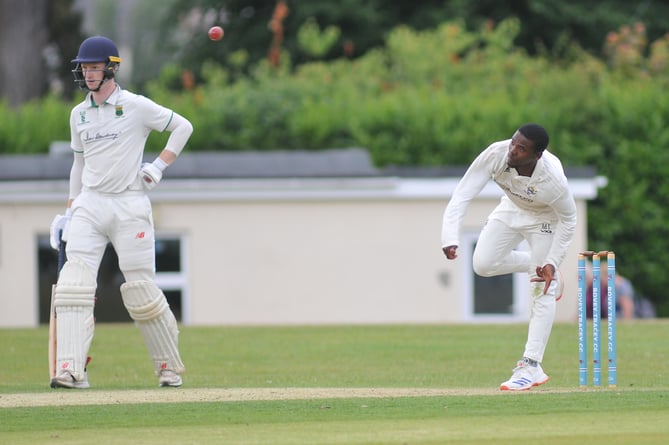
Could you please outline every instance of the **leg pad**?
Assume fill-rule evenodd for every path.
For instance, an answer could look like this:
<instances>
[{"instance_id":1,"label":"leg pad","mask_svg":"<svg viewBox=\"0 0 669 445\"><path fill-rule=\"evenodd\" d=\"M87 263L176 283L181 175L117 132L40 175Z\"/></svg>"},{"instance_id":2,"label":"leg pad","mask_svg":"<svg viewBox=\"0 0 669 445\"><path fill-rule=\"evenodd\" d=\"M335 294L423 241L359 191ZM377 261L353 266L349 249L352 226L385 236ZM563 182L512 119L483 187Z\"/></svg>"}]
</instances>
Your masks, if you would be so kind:
<instances>
[{"instance_id":1,"label":"leg pad","mask_svg":"<svg viewBox=\"0 0 669 445\"><path fill-rule=\"evenodd\" d=\"M180 373L184 372L184 366L181 360L178 349L178 329L176 320L168 305L165 295L153 282L149 281L138 280L125 283L121 286L121 292L124 304L131 317L139 328L145 340L149 354L153 362L156 374L165 369Z\"/></svg>"},{"instance_id":2,"label":"leg pad","mask_svg":"<svg viewBox=\"0 0 669 445\"><path fill-rule=\"evenodd\" d=\"M94 334L94 311L96 284L96 279L85 264L77 261L68 261L61 270L56 288L54 299L54 304L57 322L56 334L57 344L56 374L68 370L77 381L85 379L85 370L88 354Z\"/></svg>"}]
</instances>

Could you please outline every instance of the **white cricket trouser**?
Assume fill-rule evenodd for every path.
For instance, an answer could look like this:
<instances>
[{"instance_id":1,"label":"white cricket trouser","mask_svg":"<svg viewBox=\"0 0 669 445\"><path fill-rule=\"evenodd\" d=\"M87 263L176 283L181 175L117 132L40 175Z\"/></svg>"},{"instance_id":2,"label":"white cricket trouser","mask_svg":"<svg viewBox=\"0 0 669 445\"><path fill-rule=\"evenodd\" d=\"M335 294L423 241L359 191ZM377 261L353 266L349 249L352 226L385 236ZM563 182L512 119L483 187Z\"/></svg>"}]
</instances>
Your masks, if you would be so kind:
<instances>
[{"instance_id":1,"label":"white cricket trouser","mask_svg":"<svg viewBox=\"0 0 669 445\"><path fill-rule=\"evenodd\" d=\"M126 281L121 287L121 293L124 304L142 332L157 373L162 369L170 369L176 372L182 372L184 367L178 352L178 331L176 319L170 309L164 294L155 284L155 252L154 229L150 199L142 192L130 191L113 195L84 190L74 201L71 221L69 225L66 250L68 263L82 264L91 271L91 277L97 277L99 265L107 245L110 241L118 256L120 269ZM92 332L84 338L87 342L78 356L86 357L92 336ZM80 347L76 343L71 347Z\"/></svg>"},{"instance_id":2,"label":"white cricket trouser","mask_svg":"<svg viewBox=\"0 0 669 445\"><path fill-rule=\"evenodd\" d=\"M153 219L150 200L144 193L135 191L118 194L104 194L85 189L74 201L72 217L68 231L66 252L68 260L79 260L88 266L95 277L107 245L110 241L118 256L120 269L127 281L145 280L153 281L155 277L155 249Z\"/></svg>"},{"instance_id":3,"label":"white cricket trouser","mask_svg":"<svg viewBox=\"0 0 669 445\"><path fill-rule=\"evenodd\" d=\"M537 277L536 266L543 266L554 237L554 221L539 221L525 214L509 211L495 211L489 218L478 239L473 256L473 269L478 275L487 277L513 273L528 273L530 279ZM554 279L547 294L543 294L545 282L530 283L532 307L525 350L523 356L541 362L549 339L555 316L558 283ZM527 241L531 251L513 251L523 240Z\"/></svg>"}]
</instances>

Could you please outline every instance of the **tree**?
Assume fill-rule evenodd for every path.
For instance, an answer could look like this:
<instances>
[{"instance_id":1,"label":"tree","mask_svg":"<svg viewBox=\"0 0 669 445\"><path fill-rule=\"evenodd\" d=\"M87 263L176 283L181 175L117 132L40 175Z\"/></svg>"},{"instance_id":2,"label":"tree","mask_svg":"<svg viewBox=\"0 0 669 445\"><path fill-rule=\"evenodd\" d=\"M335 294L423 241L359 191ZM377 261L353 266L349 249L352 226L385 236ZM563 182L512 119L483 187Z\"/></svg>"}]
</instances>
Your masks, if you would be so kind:
<instances>
[{"instance_id":1,"label":"tree","mask_svg":"<svg viewBox=\"0 0 669 445\"><path fill-rule=\"evenodd\" d=\"M607 34L625 24L644 23L649 40L659 39L669 28L669 6L666 2L614 0L599 1L593 0L395 0L391 2L384 0L297 1L285 0L289 12L283 23L282 47L294 66L313 60L313 55L301 50L297 37L300 29L312 20L322 29L335 25L339 30L339 40L320 59L329 60L341 57L358 57L372 49L383 45L388 32L400 24L419 30L433 29L443 22L462 19L470 30L477 30L511 17L517 17L522 23L521 30L514 43L531 53L545 52L561 58L570 47L570 43L575 42L587 51L598 56L603 56L603 43ZM175 61L182 67L198 74L204 60L211 60L228 67L251 66L268 55L273 37L269 25L277 0L174 0L163 26L161 41L171 42ZM213 45L206 37L206 30L214 23L224 26L227 32L222 42ZM242 52L244 57L235 57Z\"/></svg>"},{"instance_id":2,"label":"tree","mask_svg":"<svg viewBox=\"0 0 669 445\"><path fill-rule=\"evenodd\" d=\"M531 53L544 49L557 54L566 48L569 41L576 42L583 48L593 54L601 56L606 35L622 25L632 25L637 22L642 22L645 26L650 40L655 40L665 34L669 28L669 3L648 1L632 2L625 0L500 0L481 0L474 2L467 0L452 0L443 4L450 15L463 18L469 27L477 28L487 21L498 22L513 15L521 20L522 29L515 43Z\"/></svg>"},{"instance_id":3,"label":"tree","mask_svg":"<svg viewBox=\"0 0 669 445\"><path fill-rule=\"evenodd\" d=\"M236 54L243 53L244 67L251 66L268 56L273 38L270 23L278 0L175 0L163 26L161 40L172 43L173 52L179 66L198 73L204 60L212 60L225 66L235 66ZM341 57L357 57L376 47L382 46L386 36L397 24L406 24L415 29L431 29L449 18L443 7L444 1L430 0L396 0L392 2L381 0L352 0L299 2L294 1L284 1L288 8L288 14L282 23L283 29L282 49L290 56L291 63L298 65L313 59L313 55L301 49L297 38L301 27L313 21L320 27L336 26L340 30L339 39L328 52L319 57L325 61ZM207 39L206 30L214 24L222 25L225 29L225 38L219 43L214 44Z\"/></svg>"},{"instance_id":4,"label":"tree","mask_svg":"<svg viewBox=\"0 0 669 445\"><path fill-rule=\"evenodd\" d=\"M73 0L48 0L47 23L49 35L49 43L46 51L54 56L51 62L46 57L47 67L47 90L70 98L77 89L73 80L72 71L73 66L71 60L76 56L79 46L84 38L81 29L82 18L80 13L72 8Z\"/></svg>"},{"instance_id":5,"label":"tree","mask_svg":"<svg viewBox=\"0 0 669 445\"><path fill-rule=\"evenodd\" d=\"M12 106L17 106L31 99L41 97L51 89L65 93L72 91L73 87L69 57L66 61L64 55L76 54L79 42L79 19L77 13L72 11L71 4L73 0L26 0L20 1L0 0L0 39L3 43L0 47L0 96ZM69 82L64 81L65 76L69 77Z\"/></svg>"},{"instance_id":6,"label":"tree","mask_svg":"<svg viewBox=\"0 0 669 445\"><path fill-rule=\"evenodd\" d=\"M10 105L16 106L32 98L41 96L44 90L44 66L42 60L43 49L46 45L49 36L46 26L47 0L27 0L19 2L8 0L0 0L0 42L4 42L0 47L0 91L4 99L8 101Z\"/></svg>"}]
</instances>

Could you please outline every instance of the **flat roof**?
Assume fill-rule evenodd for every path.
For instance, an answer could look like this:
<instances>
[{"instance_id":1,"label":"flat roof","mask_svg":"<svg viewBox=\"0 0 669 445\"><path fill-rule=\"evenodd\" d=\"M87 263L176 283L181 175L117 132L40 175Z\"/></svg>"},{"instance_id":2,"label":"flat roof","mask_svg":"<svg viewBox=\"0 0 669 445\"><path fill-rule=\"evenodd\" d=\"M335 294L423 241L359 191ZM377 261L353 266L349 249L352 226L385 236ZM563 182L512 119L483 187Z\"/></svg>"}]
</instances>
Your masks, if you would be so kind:
<instances>
[{"instance_id":1,"label":"flat roof","mask_svg":"<svg viewBox=\"0 0 669 445\"><path fill-rule=\"evenodd\" d=\"M451 195L467 166L409 167L401 166L375 167L368 152L360 147L314 151L193 152L183 152L176 163L166 170L164 180L150 195L153 201L203 201L273 199L301 200L306 199L361 199L378 198L401 199L448 199ZM69 188L68 179L72 161L70 148L49 154L0 156L0 202L65 202ZM596 169L588 167L564 167L575 197L581 199L594 199L599 189L607 184L606 178L596 175ZM491 181L478 197L484 198L498 198L503 193ZM149 161L155 159L156 153L147 153L144 160Z\"/></svg>"}]
</instances>

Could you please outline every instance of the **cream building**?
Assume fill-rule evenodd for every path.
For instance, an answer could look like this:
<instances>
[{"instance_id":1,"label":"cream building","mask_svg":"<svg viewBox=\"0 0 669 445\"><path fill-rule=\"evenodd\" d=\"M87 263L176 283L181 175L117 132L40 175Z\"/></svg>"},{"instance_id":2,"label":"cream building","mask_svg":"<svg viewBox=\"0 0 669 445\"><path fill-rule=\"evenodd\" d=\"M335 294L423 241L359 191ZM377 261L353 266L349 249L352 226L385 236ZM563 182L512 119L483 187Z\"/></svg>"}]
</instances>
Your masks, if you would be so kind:
<instances>
[{"instance_id":1,"label":"cream building","mask_svg":"<svg viewBox=\"0 0 669 445\"><path fill-rule=\"evenodd\" d=\"M465 167L425 169L376 169L364 149L342 149L317 152L186 153L167 171L162 183L151 193L157 237L157 280L184 325L370 324L387 323L490 323L525 322L529 317L527 275L489 278L475 277L471 267L471 253L483 223L502 193L491 183L468 210L458 261L447 261L440 250L441 215ZM0 157L0 279L4 289L0 295L0 327L33 327L47 320L51 284L55 280L56 254L48 246L49 225L55 214L64 212L71 156L56 153L49 155ZM570 252L561 268L566 278L565 296L558 306L557 321L576 320L576 253L586 249L586 205L606 182L588 169L566 169L577 204L579 225ZM123 279L116 266L111 248L99 277L97 321L129 321L117 290Z\"/></svg>"}]
</instances>

